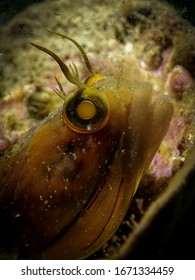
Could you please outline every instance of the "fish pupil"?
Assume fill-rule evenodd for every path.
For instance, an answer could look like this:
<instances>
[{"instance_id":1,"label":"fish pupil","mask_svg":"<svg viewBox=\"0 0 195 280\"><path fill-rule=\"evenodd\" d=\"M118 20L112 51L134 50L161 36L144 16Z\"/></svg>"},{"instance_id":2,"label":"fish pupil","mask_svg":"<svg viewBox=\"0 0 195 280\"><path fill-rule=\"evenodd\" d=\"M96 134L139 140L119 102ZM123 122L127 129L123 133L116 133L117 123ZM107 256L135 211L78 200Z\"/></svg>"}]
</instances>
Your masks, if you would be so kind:
<instances>
[{"instance_id":1,"label":"fish pupil","mask_svg":"<svg viewBox=\"0 0 195 280\"><path fill-rule=\"evenodd\" d=\"M88 100L86 100L82 101L77 107L77 111L78 115L81 119L92 119L97 114L97 110L95 104L92 102Z\"/></svg>"}]
</instances>

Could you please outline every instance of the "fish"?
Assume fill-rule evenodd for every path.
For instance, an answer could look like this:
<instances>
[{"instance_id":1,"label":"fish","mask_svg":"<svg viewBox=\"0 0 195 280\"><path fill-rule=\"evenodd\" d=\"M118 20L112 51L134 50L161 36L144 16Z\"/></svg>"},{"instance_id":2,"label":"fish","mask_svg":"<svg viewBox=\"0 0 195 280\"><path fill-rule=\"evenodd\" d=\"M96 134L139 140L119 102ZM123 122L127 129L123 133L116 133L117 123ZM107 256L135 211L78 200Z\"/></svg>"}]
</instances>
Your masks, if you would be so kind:
<instances>
[{"instance_id":1,"label":"fish","mask_svg":"<svg viewBox=\"0 0 195 280\"><path fill-rule=\"evenodd\" d=\"M19 139L12 149L0 158L0 217L1 221L0 244L1 251L14 254L15 258L21 259L86 259L102 247L113 235L121 224L139 185L141 179L148 168L168 129L174 112L174 107L170 98L164 94L155 94L151 85L144 81L131 81L126 72L106 76L97 72L92 65L85 51L77 41L65 35L49 31L53 34L60 36L72 42L79 50L90 74L81 81L75 64L73 63L68 67L53 51L31 42L31 45L49 55L56 61L65 77L68 81L76 86L76 90L67 95L59 80L55 77L58 88L54 91L63 101L63 105L53 112Z\"/></svg>"}]
</instances>

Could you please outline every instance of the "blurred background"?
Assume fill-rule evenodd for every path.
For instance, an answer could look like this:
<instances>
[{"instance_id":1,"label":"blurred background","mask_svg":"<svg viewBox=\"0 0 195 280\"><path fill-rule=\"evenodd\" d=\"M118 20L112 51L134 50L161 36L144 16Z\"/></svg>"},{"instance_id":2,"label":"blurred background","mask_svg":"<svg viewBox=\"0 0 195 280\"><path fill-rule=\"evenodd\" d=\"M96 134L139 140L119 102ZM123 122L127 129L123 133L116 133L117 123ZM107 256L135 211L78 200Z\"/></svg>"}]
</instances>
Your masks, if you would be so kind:
<instances>
[{"instance_id":1,"label":"blurred background","mask_svg":"<svg viewBox=\"0 0 195 280\"><path fill-rule=\"evenodd\" d=\"M1 0L0 3L0 24L4 24L9 21L12 17L20 11L22 10L29 5L33 3L43 2L45 0ZM166 2L170 3L172 5L177 9L181 11L184 18L191 22L194 26L195 24L195 1L191 0L167 0ZM165 2L165 0L158 0L161 1Z\"/></svg>"}]
</instances>

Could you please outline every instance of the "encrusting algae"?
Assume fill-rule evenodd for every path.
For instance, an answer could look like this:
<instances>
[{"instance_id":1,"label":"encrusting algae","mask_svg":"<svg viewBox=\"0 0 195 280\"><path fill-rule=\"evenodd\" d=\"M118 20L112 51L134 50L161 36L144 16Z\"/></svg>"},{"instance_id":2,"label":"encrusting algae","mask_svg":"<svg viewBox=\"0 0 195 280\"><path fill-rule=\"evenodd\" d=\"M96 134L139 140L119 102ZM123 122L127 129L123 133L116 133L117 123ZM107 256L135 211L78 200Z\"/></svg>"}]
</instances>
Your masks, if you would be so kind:
<instances>
[{"instance_id":1,"label":"encrusting algae","mask_svg":"<svg viewBox=\"0 0 195 280\"><path fill-rule=\"evenodd\" d=\"M72 41L80 50L90 73L83 81L79 80L78 70L73 63L69 69L55 53L34 43L31 44L53 57L57 62L68 81L76 85L77 89L73 92L67 95L58 79L56 78L59 88L55 91L64 101L64 105L55 111L28 132L16 143L12 149L0 159L0 173L1 188L0 195L1 239L1 247L8 252L13 250L19 258L68 259L82 259L88 257L102 247L110 238L118 228L126 213L143 175L150 163L168 129L173 113L173 105L169 97L165 95L154 95L152 87L146 82L130 81L123 72L116 76L106 76L95 72L83 48L74 40L66 36L57 34ZM15 232L14 237L11 232Z\"/></svg>"}]
</instances>

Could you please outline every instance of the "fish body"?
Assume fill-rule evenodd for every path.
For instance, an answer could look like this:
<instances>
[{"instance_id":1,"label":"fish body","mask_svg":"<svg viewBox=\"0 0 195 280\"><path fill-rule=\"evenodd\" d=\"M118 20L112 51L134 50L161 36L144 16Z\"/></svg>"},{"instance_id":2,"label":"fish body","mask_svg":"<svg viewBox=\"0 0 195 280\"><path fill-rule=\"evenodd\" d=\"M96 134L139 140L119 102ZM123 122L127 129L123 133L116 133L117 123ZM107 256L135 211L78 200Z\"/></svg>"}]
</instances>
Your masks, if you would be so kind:
<instances>
[{"instance_id":1,"label":"fish body","mask_svg":"<svg viewBox=\"0 0 195 280\"><path fill-rule=\"evenodd\" d=\"M118 228L124 217L145 171L148 167L162 140L169 126L173 113L173 106L168 96L154 96L151 86L144 82L130 82L128 78L103 76L95 73L85 53L79 44L71 38L64 36L72 41L81 51L91 75L83 82L79 82L77 70L70 72L65 64L52 52L40 46L33 45L52 56L57 62L68 80L76 85L78 89L67 97L59 81L57 80L59 88L56 93L64 100L64 105L50 115L22 137L15 145L12 150L0 159L0 179L1 183L0 196L0 216L2 223L0 237L0 245L6 252L13 249L17 252L17 258L70 259L82 259L88 257L99 249L108 241Z\"/></svg>"}]
</instances>

